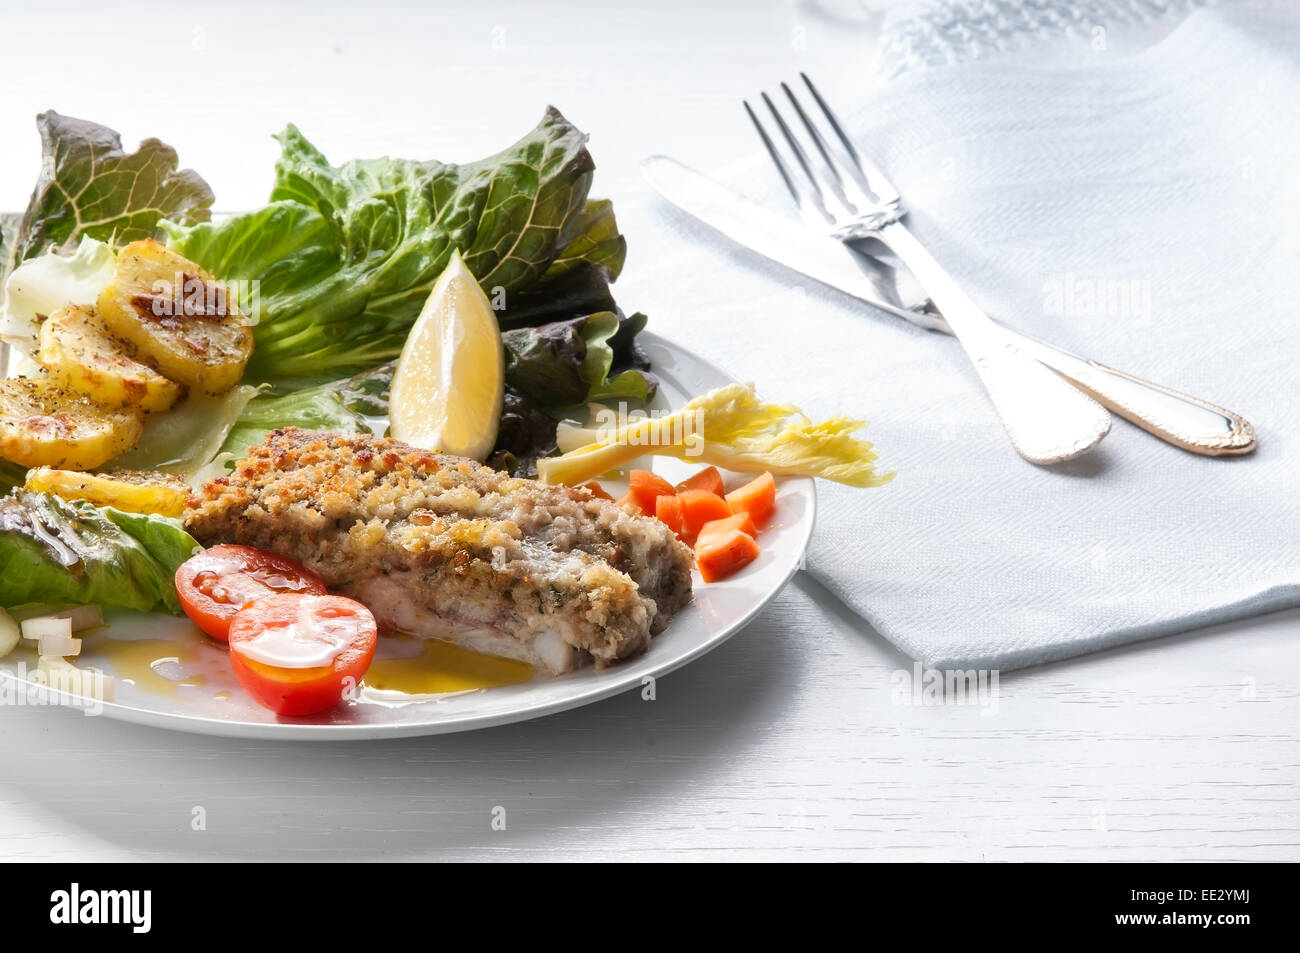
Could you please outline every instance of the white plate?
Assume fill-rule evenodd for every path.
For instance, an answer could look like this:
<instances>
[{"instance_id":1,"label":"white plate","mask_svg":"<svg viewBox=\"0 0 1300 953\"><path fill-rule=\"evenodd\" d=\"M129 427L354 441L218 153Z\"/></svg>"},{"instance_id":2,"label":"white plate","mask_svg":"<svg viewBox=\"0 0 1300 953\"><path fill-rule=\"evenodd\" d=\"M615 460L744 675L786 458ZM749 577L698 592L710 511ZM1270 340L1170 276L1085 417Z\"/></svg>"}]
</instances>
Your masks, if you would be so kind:
<instances>
[{"instance_id":1,"label":"white plate","mask_svg":"<svg viewBox=\"0 0 1300 953\"><path fill-rule=\"evenodd\" d=\"M120 643L107 653L95 650L96 643L107 637L115 643L145 639L175 641L185 663L161 667L162 675L180 676L182 684L147 675L132 682L117 679L114 701L101 704L106 717L189 732L236 737L300 740L334 740L432 735L481 728L530 719L584 705L636 688L701 656L741 629L781 588L799 566L814 525L815 499L812 479L794 478L779 481L776 516L763 533L761 556L741 572L725 581L704 585L696 573L694 602L677 614L644 655L599 671L589 667L557 678L538 677L517 685L437 696L395 704L362 698L314 718L282 718L256 704L239 687L228 667L225 650L200 636L187 619L127 612L110 612L108 628L87 639L78 667L99 667L110 674L123 657ZM662 384L656 406L681 406L689 397L735 380L720 369L651 332L638 336ZM35 654L24 647L0 662L0 676L12 683L0 689L23 691L34 697L21 673L35 668ZM679 461L655 460L652 467L676 483L693 468ZM140 649L145 657L164 656L152 641Z\"/></svg>"}]
</instances>

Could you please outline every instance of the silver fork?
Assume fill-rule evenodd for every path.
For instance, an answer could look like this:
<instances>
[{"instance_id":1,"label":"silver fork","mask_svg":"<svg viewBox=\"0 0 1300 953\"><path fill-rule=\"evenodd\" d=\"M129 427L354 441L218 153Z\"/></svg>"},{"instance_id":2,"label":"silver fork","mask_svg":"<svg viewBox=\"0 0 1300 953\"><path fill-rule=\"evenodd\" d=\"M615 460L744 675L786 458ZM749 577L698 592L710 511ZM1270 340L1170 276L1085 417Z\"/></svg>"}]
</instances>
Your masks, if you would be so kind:
<instances>
[{"instance_id":1,"label":"silver fork","mask_svg":"<svg viewBox=\"0 0 1300 953\"><path fill-rule=\"evenodd\" d=\"M788 85L780 84L813 150L806 149L766 92L761 97L793 159L793 169L749 102L743 104L807 226L845 242L871 237L885 244L925 289L972 361L1016 451L1034 464L1049 465L1072 459L1090 450L1109 433L1111 419L1106 409L1032 357L1011 334L991 320L966 294L902 222L905 212L901 197L881 170L855 147L807 75L800 74L832 133L837 147L810 116Z\"/></svg>"}]
</instances>

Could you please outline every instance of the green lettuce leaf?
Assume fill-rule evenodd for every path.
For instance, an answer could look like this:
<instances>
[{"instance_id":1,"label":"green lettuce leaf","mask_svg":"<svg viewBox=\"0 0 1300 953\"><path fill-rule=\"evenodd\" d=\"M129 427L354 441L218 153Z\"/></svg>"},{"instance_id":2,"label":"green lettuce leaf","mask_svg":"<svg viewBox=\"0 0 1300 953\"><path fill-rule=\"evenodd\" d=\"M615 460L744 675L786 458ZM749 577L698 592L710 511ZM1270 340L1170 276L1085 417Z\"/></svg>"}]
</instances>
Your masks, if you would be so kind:
<instances>
[{"instance_id":1,"label":"green lettuce leaf","mask_svg":"<svg viewBox=\"0 0 1300 953\"><path fill-rule=\"evenodd\" d=\"M388 409L388 395L396 362L389 362L371 371L349 378L305 388L277 397L260 397L250 402L239 417L221 449L222 455L234 460L244 456L248 448L260 442L269 431L292 426L306 429L361 433L380 432Z\"/></svg>"},{"instance_id":2,"label":"green lettuce leaf","mask_svg":"<svg viewBox=\"0 0 1300 953\"><path fill-rule=\"evenodd\" d=\"M550 264L543 276L543 280L554 279L582 266L599 266L605 268L608 282L616 280L625 262L627 247L626 239L619 232L610 200L590 200L573 220L569 235L560 252Z\"/></svg>"},{"instance_id":3,"label":"green lettuce leaf","mask_svg":"<svg viewBox=\"0 0 1300 953\"><path fill-rule=\"evenodd\" d=\"M161 607L176 613L180 608L172 579L178 566L200 547L184 530L179 520L157 516L127 513L81 501L67 501L53 494L18 491L0 499L0 605L10 607L34 603L59 602L119 607L147 611Z\"/></svg>"},{"instance_id":4,"label":"green lettuce leaf","mask_svg":"<svg viewBox=\"0 0 1300 953\"><path fill-rule=\"evenodd\" d=\"M312 208L292 201L278 201L253 211L212 223L188 227L166 221L160 224L171 246L225 280L258 280L262 309L269 300L277 313L296 300L294 296L317 285L339 266L338 253L330 220Z\"/></svg>"},{"instance_id":5,"label":"green lettuce leaf","mask_svg":"<svg viewBox=\"0 0 1300 953\"><path fill-rule=\"evenodd\" d=\"M245 408L256 394L257 388L247 385L239 385L222 394L214 396L193 391L178 405L162 413L150 415L145 424L144 432L134 448L109 462L107 468L135 470L159 470L188 480L210 463L222 448Z\"/></svg>"},{"instance_id":6,"label":"green lettuce leaf","mask_svg":"<svg viewBox=\"0 0 1300 953\"><path fill-rule=\"evenodd\" d=\"M615 366L621 354L625 359L624 363L643 363L633 356L633 338L646 325L647 319L641 312L625 318L606 312L588 317L582 333L587 347L580 374L590 388L584 402L613 400L631 398L645 403L653 396L658 386L658 381L639 366L616 371Z\"/></svg>"},{"instance_id":7,"label":"green lettuce leaf","mask_svg":"<svg viewBox=\"0 0 1300 953\"><path fill-rule=\"evenodd\" d=\"M587 202L594 165L585 145L586 137L552 107L533 131L501 153L466 165L384 158L351 161L335 167L291 124L278 138L282 148L269 207L212 224L163 223L172 248L225 279L259 280L259 321L248 376L254 380L320 381L363 370L397 355L433 284L457 247L490 298L506 298L592 264L615 272L622 262L623 244L608 204Z\"/></svg>"},{"instance_id":8,"label":"green lettuce leaf","mask_svg":"<svg viewBox=\"0 0 1300 953\"><path fill-rule=\"evenodd\" d=\"M3 311L0 315L0 343L9 344L29 358L34 358L38 347L39 326L44 317L67 305L94 305L101 290L112 279L117 255L107 243L83 236L74 252L67 255L49 252L28 260L13 270L4 282Z\"/></svg>"},{"instance_id":9,"label":"green lettuce leaf","mask_svg":"<svg viewBox=\"0 0 1300 953\"><path fill-rule=\"evenodd\" d=\"M36 117L43 148L42 170L28 206L6 244L5 273L21 262L50 250L72 251L84 236L121 244L155 235L160 218L189 225L208 220L214 195L197 172L179 169L175 150L155 138L144 139L134 153L124 151L119 133L104 126L48 111Z\"/></svg>"}]
</instances>

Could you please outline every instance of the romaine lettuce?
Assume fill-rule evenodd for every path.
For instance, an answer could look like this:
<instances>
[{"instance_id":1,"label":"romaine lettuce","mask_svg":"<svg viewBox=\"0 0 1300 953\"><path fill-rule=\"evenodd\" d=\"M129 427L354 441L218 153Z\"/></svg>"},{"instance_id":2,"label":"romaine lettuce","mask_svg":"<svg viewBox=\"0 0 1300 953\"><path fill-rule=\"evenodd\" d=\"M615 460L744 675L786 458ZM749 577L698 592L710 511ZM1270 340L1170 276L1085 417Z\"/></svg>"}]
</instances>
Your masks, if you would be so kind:
<instances>
[{"instance_id":1,"label":"romaine lettuce","mask_svg":"<svg viewBox=\"0 0 1300 953\"><path fill-rule=\"evenodd\" d=\"M351 161L335 167L291 124L278 138L282 148L269 206L213 224L163 223L172 248L225 279L259 281L259 310L255 350L248 369L249 379L279 381L323 380L368 368L397 355L435 280L457 248L491 299L499 301L586 266L600 266L613 278L621 267L626 249L608 204L586 201L594 166L585 144L587 138L552 107L533 131L501 153L467 165L383 158Z\"/></svg>"},{"instance_id":2,"label":"romaine lettuce","mask_svg":"<svg viewBox=\"0 0 1300 953\"><path fill-rule=\"evenodd\" d=\"M52 494L17 491L0 499L0 606L10 607L34 603L73 603L120 607L148 611L161 607L176 613L180 609L173 580L177 567L200 547L176 519L124 512L82 501L69 501Z\"/></svg>"},{"instance_id":3,"label":"romaine lettuce","mask_svg":"<svg viewBox=\"0 0 1300 953\"><path fill-rule=\"evenodd\" d=\"M158 470L188 480L206 466L219 452L247 406L257 393L257 388L249 385L237 385L219 396L193 391L181 403L163 413L150 415L146 420L143 434L133 449L113 459L107 466L112 468L134 470Z\"/></svg>"},{"instance_id":4,"label":"romaine lettuce","mask_svg":"<svg viewBox=\"0 0 1300 953\"><path fill-rule=\"evenodd\" d=\"M151 418L139 446L112 465L164 469L190 477L210 471L216 454L237 456L270 429L291 425L342 430L368 429L385 411L392 359L453 250L458 248L496 307L509 351L507 418L493 458L529 460L553 450L555 412L592 399L648 398L656 387L631 339L645 323L644 315L622 316L608 289L624 264L626 245L609 202L587 198L594 168L584 135L552 107L530 134L497 155L466 165L393 159L356 160L335 167L291 124L279 137L282 149L268 206L210 223L211 190L193 171L178 170L174 150L151 138L129 155L112 129L48 112L37 118L45 151L44 171L25 215L0 229L0 262L20 263L53 251L29 265L31 277L57 279L56 297L87 298L83 288L107 281L113 251L96 238L119 243L161 232L176 250L227 281L257 281L256 344L246 381L273 383L275 392L252 399L252 387L241 387L220 398L192 397L176 409ZM23 350L30 350L34 317L55 307L53 299L27 302L11 282L10 309L0 330Z\"/></svg>"},{"instance_id":5,"label":"romaine lettuce","mask_svg":"<svg viewBox=\"0 0 1300 953\"><path fill-rule=\"evenodd\" d=\"M249 447L261 441L268 431L291 426L303 428L344 432L374 432L381 428L381 419L386 416L388 395L395 366L394 362L388 362L371 371L353 377L301 389L282 396L260 397L253 400L243 410L221 449L222 455L234 460L242 457Z\"/></svg>"},{"instance_id":6,"label":"romaine lettuce","mask_svg":"<svg viewBox=\"0 0 1300 953\"><path fill-rule=\"evenodd\" d=\"M116 255L107 243L83 236L75 251L70 256L49 252L22 263L4 280L3 311L0 315L0 343L11 345L28 358L35 358L40 320L67 305L94 305L101 290L113 277Z\"/></svg>"},{"instance_id":7,"label":"romaine lettuce","mask_svg":"<svg viewBox=\"0 0 1300 953\"><path fill-rule=\"evenodd\" d=\"M48 111L36 116L43 149L42 170L27 208L6 241L5 274L20 263L52 249L70 254L84 236L121 244L155 235L160 218L191 225L208 219L214 195L204 180L190 169L178 169L177 152L155 138L144 139L134 153L124 152L119 134L104 126Z\"/></svg>"}]
</instances>

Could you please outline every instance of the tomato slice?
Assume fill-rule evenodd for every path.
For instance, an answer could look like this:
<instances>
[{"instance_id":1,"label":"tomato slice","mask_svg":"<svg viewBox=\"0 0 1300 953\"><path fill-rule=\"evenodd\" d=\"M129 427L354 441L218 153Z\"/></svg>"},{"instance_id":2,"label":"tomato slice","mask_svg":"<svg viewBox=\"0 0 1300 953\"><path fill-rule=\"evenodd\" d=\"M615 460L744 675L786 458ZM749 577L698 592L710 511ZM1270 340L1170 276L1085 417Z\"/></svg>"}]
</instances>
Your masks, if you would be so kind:
<instances>
[{"instance_id":1,"label":"tomato slice","mask_svg":"<svg viewBox=\"0 0 1300 953\"><path fill-rule=\"evenodd\" d=\"M229 626L230 662L237 679L256 701L280 715L299 716L315 714L337 705L350 690L355 691L373 659L378 629L373 615L363 604L341 596L282 594L263 598L236 613Z\"/></svg>"},{"instance_id":2,"label":"tomato slice","mask_svg":"<svg viewBox=\"0 0 1300 953\"><path fill-rule=\"evenodd\" d=\"M239 545L216 545L192 557L180 566L175 575L175 585L183 609L195 624L207 634L221 641L227 641L230 622L236 613L251 603L279 593L294 593L323 595L328 591L322 580L295 560L252 547Z\"/></svg>"}]
</instances>

